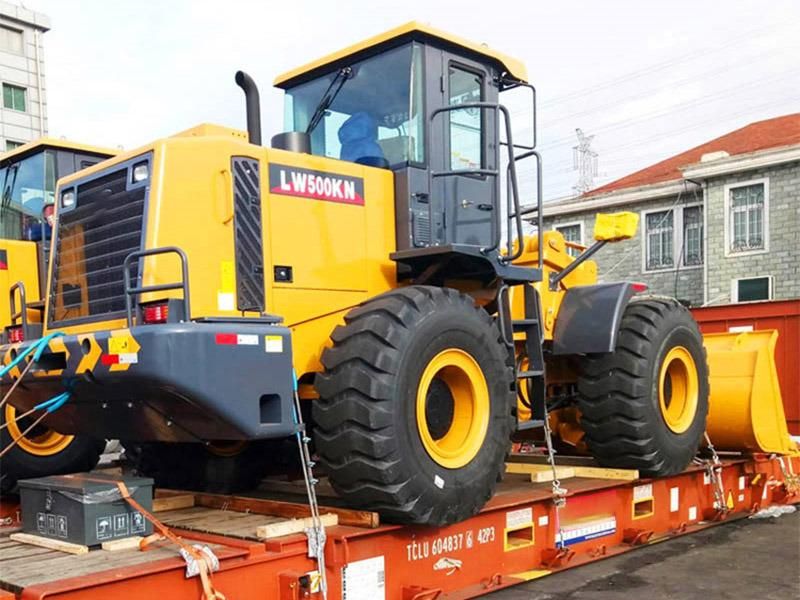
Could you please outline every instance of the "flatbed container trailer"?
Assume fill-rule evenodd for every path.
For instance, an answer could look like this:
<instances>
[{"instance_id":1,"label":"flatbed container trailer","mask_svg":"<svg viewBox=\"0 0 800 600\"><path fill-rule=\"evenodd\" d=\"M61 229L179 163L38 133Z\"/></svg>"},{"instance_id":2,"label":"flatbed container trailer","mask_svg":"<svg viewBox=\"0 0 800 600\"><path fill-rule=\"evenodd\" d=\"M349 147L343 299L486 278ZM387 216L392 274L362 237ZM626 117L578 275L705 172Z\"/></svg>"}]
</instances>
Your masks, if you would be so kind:
<instances>
[{"instance_id":1,"label":"flatbed container trailer","mask_svg":"<svg viewBox=\"0 0 800 600\"><path fill-rule=\"evenodd\" d=\"M714 482L704 466L695 466L676 476L628 481L577 477L561 481L568 491L567 504L556 512L550 483L532 483L522 474L508 474L495 496L477 516L447 527L378 525L370 512L322 508L321 512L338 512L340 525L328 527L325 559L329 599L416 600L472 598L593 561L747 516L766 506L799 502L798 477L800 462L797 457L752 456L723 458L720 480L725 506L719 508ZM255 538L254 526L279 506L294 517L307 515L308 506L266 499L195 494L195 507L157 513L157 518L190 544L208 544L220 561L220 569L213 574L213 586L229 599L270 598L285 600L323 597L314 587L317 562L308 556L307 538L301 533L265 540ZM141 599L144 593L176 600L201 598L203 589L199 577L185 578L186 564L172 544L163 541L143 551L136 548L117 552L94 550L79 556L12 542L8 526L0 539L0 599ZM14 507L5 499L2 507L5 523L14 519ZM558 525L563 533L564 548L557 548Z\"/></svg>"}]
</instances>

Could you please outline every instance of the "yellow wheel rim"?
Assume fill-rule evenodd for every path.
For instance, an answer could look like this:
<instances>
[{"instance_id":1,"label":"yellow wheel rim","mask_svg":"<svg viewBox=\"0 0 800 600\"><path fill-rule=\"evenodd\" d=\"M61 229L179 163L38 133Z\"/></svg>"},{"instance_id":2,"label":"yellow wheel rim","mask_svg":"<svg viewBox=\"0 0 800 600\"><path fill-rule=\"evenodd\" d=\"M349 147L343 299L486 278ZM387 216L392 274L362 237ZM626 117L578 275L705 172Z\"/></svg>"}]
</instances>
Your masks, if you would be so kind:
<instances>
[{"instance_id":1,"label":"yellow wheel rim","mask_svg":"<svg viewBox=\"0 0 800 600\"><path fill-rule=\"evenodd\" d=\"M669 350L662 363L659 376L659 403L661 412L667 426L675 433L684 433L691 425L697 412L699 389L698 378L696 366L693 358L688 350L680 345Z\"/></svg>"},{"instance_id":2,"label":"yellow wheel rim","mask_svg":"<svg viewBox=\"0 0 800 600\"><path fill-rule=\"evenodd\" d=\"M27 436L23 436L23 432L28 426L16 422L17 410L8 403L5 407L5 421L9 434L19 448L28 453L37 456L52 456L64 450L73 440L75 436L62 434L43 426L34 428Z\"/></svg>"},{"instance_id":3,"label":"yellow wheel rim","mask_svg":"<svg viewBox=\"0 0 800 600\"><path fill-rule=\"evenodd\" d=\"M225 457L232 457L241 453L247 446L247 441L223 441L219 440L208 443L207 447L208 451L216 456Z\"/></svg>"},{"instance_id":4,"label":"yellow wheel rim","mask_svg":"<svg viewBox=\"0 0 800 600\"><path fill-rule=\"evenodd\" d=\"M427 453L435 462L445 468L456 469L465 466L476 456L484 442L489 423L490 401L488 386L481 368L472 356L463 350L453 348L442 351L431 360L423 371L418 387L416 402L416 417L420 438ZM434 423L431 417L432 403L446 404L452 416L447 423Z\"/></svg>"}]
</instances>

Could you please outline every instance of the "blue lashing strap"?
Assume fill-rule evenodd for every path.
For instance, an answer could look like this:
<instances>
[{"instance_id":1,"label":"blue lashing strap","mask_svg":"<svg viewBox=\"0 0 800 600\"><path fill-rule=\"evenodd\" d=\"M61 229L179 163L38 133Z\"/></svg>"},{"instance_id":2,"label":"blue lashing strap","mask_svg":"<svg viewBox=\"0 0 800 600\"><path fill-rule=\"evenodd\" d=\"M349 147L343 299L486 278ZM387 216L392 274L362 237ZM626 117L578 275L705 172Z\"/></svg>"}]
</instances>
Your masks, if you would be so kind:
<instances>
[{"instance_id":1,"label":"blue lashing strap","mask_svg":"<svg viewBox=\"0 0 800 600\"><path fill-rule=\"evenodd\" d=\"M26 348L21 352L7 365L0 368L0 378L4 377L7 373L20 364L29 354L33 353L32 360L35 362L39 360L47 347L50 341L55 338L65 336L63 332L58 331L49 334L41 338Z\"/></svg>"}]
</instances>

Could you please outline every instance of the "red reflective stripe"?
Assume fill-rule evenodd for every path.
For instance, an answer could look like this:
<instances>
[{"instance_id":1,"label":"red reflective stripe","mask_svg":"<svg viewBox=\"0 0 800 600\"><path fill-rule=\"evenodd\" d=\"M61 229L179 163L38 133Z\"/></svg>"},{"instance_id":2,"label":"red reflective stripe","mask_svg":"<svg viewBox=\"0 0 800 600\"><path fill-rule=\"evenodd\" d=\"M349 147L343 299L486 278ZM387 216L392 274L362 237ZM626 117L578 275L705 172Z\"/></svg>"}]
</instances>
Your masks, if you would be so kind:
<instances>
[{"instance_id":1,"label":"red reflective stripe","mask_svg":"<svg viewBox=\"0 0 800 600\"><path fill-rule=\"evenodd\" d=\"M233 333L218 333L215 337L216 344L221 345L237 345L237 334Z\"/></svg>"},{"instance_id":2,"label":"red reflective stripe","mask_svg":"<svg viewBox=\"0 0 800 600\"><path fill-rule=\"evenodd\" d=\"M101 357L101 363L104 365L111 365L119 363L119 355L115 355L103 354Z\"/></svg>"}]
</instances>

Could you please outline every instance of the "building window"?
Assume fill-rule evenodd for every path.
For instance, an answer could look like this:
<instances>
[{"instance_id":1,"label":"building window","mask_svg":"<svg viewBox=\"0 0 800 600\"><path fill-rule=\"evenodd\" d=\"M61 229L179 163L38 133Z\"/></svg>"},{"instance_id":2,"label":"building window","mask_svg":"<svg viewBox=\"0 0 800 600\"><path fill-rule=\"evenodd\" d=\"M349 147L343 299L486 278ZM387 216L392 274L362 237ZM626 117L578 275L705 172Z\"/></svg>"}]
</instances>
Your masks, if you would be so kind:
<instances>
[{"instance_id":1,"label":"building window","mask_svg":"<svg viewBox=\"0 0 800 600\"><path fill-rule=\"evenodd\" d=\"M695 266L703 264L703 211L702 206L696 206L684 207L682 212L683 220L683 266Z\"/></svg>"},{"instance_id":2,"label":"building window","mask_svg":"<svg viewBox=\"0 0 800 600\"><path fill-rule=\"evenodd\" d=\"M768 216L768 185L766 180L759 180L725 187L726 210L727 216L726 222L727 254L733 254L763 251L767 249Z\"/></svg>"},{"instance_id":3,"label":"building window","mask_svg":"<svg viewBox=\"0 0 800 600\"><path fill-rule=\"evenodd\" d=\"M768 276L736 279L732 281L732 302L748 302L769 300L772 299L772 277Z\"/></svg>"},{"instance_id":4,"label":"building window","mask_svg":"<svg viewBox=\"0 0 800 600\"><path fill-rule=\"evenodd\" d=\"M5 143L5 149L6 151L10 151L15 149L23 145L24 143L25 142L21 142L7 139Z\"/></svg>"},{"instance_id":5,"label":"building window","mask_svg":"<svg viewBox=\"0 0 800 600\"><path fill-rule=\"evenodd\" d=\"M647 213L645 222L646 232L646 270L652 270L665 269L674 267L674 210Z\"/></svg>"},{"instance_id":6,"label":"building window","mask_svg":"<svg viewBox=\"0 0 800 600\"><path fill-rule=\"evenodd\" d=\"M24 45L23 40L23 33L21 31L3 26L0 26L0 50L19 54L23 54Z\"/></svg>"},{"instance_id":7,"label":"building window","mask_svg":"<svg viewBox=\"0 0 800 600\"><path fill-rule=\"evenodd\" d=\"M5 108L21 111L26 111L26 88L3 83L3 102Z\"/></svg>"},{"instance_id":8,"label":"building window","mask_svg":"<svg viewBox=\"0 0 800 600\"><path fill-rule=\"evenodd\" d=\"M566 242L571 242L579 245L583 245L583 228L582 223L571 223L555 226L554 229L562 234ZM580 254L581 250L577 248L567 247L567 251L569 255L576 257Z\"/></svg>"}]
</instances>

